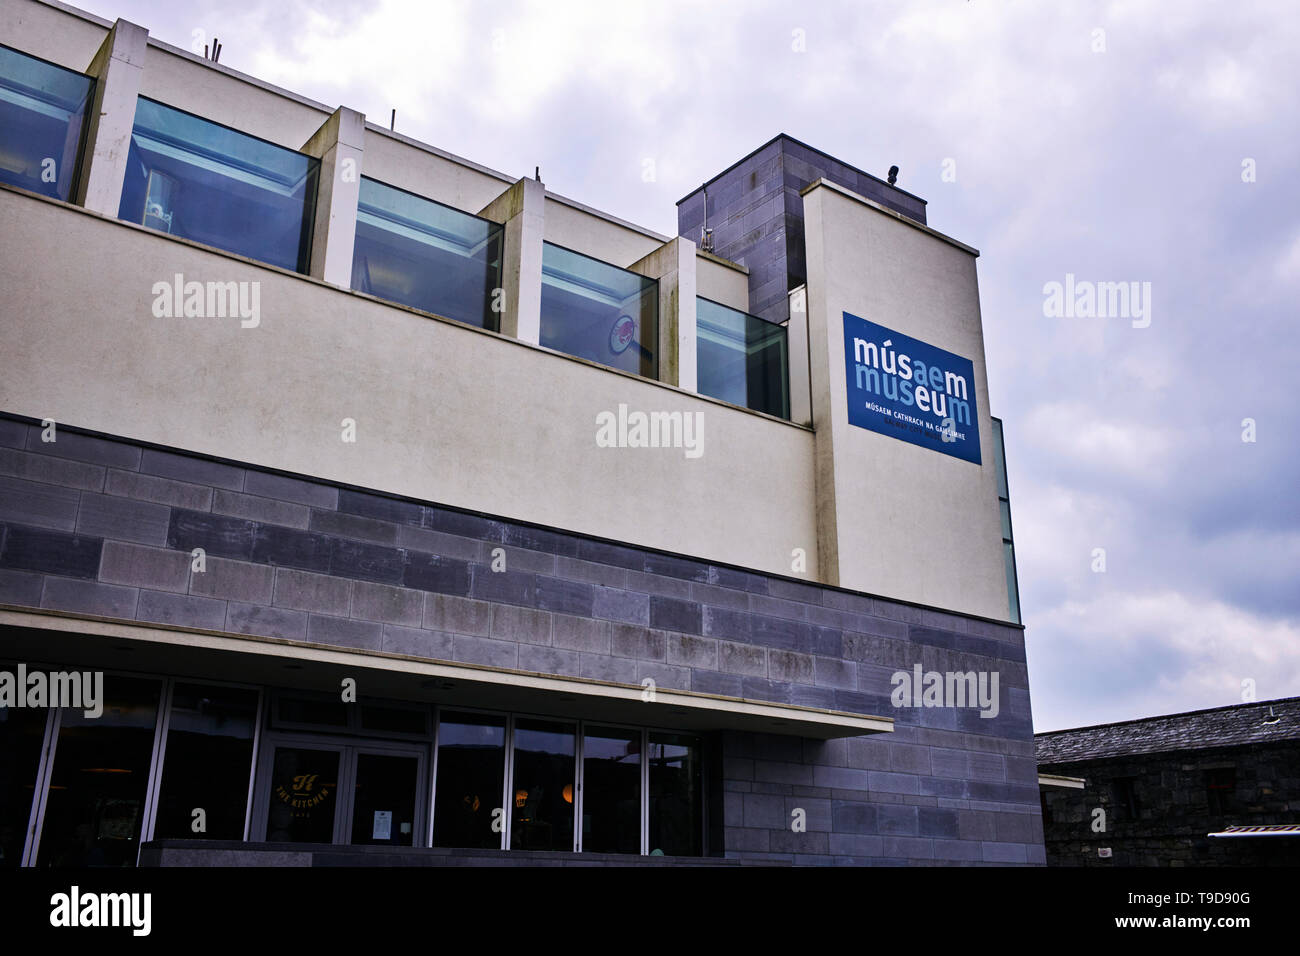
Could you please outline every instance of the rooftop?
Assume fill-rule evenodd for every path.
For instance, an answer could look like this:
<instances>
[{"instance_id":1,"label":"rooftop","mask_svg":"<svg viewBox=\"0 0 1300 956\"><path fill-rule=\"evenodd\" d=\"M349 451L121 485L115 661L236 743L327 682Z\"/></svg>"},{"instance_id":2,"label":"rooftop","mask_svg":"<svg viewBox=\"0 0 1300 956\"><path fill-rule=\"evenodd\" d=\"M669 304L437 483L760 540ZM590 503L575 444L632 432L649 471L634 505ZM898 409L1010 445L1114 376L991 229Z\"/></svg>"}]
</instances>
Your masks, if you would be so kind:
<instances>
[{"instance_id":1,"label":"rooftop","mask_svg":"<svg viewBox=\"0 0 1300 956\"><path fill-rule=\"evenodd\" d=\"M1036 735L1036 755L1040 765L1059 765L1117 756L1207 749L1300 739L1300 696L1079 728Z\"/></svg>"},{"instance_id":2,"label":"rooftop","mask_svg":"<svg viewBox=\"0 0 1300 956\"><path fill-rule=\"evenodd\" d=\"M884 187L907 196L925 206L926 200L858 167L793 137L785 133L779 133L758 147L734 162L698 186L677 202L679 206L697 193L721 179L748 160L779 141L784 141L795 145L815 154L830 163L843 167Z\"/></svg>"}]
</instances>

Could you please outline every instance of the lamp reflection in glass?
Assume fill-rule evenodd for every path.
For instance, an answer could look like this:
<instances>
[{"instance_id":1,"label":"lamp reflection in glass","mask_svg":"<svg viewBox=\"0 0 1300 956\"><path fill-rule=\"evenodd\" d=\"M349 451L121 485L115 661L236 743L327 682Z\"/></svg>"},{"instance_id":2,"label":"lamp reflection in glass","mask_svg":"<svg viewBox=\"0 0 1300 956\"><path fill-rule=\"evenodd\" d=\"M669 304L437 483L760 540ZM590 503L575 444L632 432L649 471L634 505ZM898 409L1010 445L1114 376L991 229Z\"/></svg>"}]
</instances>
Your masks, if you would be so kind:
<instances>
[{"instance_id":1,"label":"lamp reflection in glass","mask_svg":"<svg viewBox=\"0 0 1300 956\"><path fill-rule=\"evenodd\" d=\"M174 213L174 203L178 185L175 179L155 169L150 171L147 187L142 224L150 228L169 233L171 232Z\"/></svg>"}]
</instances>

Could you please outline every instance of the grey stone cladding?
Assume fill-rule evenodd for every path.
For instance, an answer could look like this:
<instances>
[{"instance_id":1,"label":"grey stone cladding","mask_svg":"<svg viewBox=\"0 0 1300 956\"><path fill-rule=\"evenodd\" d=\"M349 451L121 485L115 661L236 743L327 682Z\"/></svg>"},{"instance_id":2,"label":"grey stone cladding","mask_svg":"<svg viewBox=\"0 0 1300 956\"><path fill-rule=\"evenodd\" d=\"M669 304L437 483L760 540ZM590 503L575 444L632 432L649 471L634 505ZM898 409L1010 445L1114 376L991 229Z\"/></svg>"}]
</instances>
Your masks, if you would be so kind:
<instances>
[{"instance_id":1,"label":"grey stone cladding","mask_svg":"<svg viewBox=\"0 0 1300 956\"><path fill-rule=\"evenodd\" d=\"M781 134L678 202L678 234L700 244L704 225L713 230L714 253L749 269L749 312L780 324L789 318L787 291L807 281L802 189L822 177L925 225L927 203L918 197L787 136Z\"/></svg>"},{"instance_id":2,"label":"grey stone cladding","mask_svg":"<svg viewBox=\"0 0 1300 956\"><path fill-rule=\"evenodd\" d=\"M728 857L756 862L888 864L1042 864L1044 852L1022 628L680 556L91 435L60 425L55 443L42 442L40 425L0 416L0 603L634 684L648 678L667 688L894 718L895 732L827 741L734 732L719 734L719 758L711 761L712 827ZM972 708L892 706L891 675L919 664L927 671L998 672L1001 711L991 719ZM190 570L194 548L206 551L206 571ZM491 569L496 548L507 570Z\"/></svg>"}]
</instances>

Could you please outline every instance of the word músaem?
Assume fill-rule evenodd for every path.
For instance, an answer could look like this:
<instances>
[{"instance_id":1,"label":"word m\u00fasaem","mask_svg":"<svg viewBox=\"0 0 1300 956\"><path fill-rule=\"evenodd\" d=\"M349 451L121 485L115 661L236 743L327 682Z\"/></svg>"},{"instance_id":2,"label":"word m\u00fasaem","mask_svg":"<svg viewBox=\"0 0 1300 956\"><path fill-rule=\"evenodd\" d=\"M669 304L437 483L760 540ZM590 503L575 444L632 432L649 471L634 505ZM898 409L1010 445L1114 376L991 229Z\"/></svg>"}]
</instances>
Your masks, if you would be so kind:
<instances>
[{"instance_id":1,"label":"word m\u00fasaem","mask_svg":"<svg viewBox=\"0 0 1300 956\"><path fill-rule=\"evenodd\" d=\"M910 406L914 404L919 411L932 413L936 418L942 419L950 417L957 423L971 424L968 384L964 376L936 365L927 366L922 360L891 351L892 341L888 339L879 345L859 338L853 338L856 383L858 388Z\"/></svg>"}]
</instances>

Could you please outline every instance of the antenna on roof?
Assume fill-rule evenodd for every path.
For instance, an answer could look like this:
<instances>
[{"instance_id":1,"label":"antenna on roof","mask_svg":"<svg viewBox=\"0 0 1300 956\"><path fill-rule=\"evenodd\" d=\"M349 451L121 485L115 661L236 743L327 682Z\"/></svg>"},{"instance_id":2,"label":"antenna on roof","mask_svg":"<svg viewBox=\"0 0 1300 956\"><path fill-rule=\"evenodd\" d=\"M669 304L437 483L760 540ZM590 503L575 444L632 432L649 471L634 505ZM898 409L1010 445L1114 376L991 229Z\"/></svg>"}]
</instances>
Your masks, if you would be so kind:
<instances>
[{"instance_id":1,"label":"antenna on roof","mask_svg":"<svg viewBox=\"0 0 1300 956\"><path fill-rule=\"evenodd\" d=\"M390 131L395 131L395 117L396 111L394 107L391 112L390 121Z\"/></svg>"},{"instance_id":2,"label":"antenna on roof","mask_svg":"<svg viewBox=\"0 0 1300 956\"><path fill-rule=\"evenodd\" d=\"M707 183L703 188L703 218L701 228L701 246L704 251L709 252L713 252L713 247L712 230L708 227L707 220L708 207L707 188Z\"/></svg>"},{"instance_id":3,"label":"antenna on roof","mask_svg":"<svg viewBox=\"0 0 1300 956\"><path fill-rule=\"evenodd\" d=\"M888 184L893 185L896 183L899 171L899 167L896 165L892 165L888 171Z\"/></svg>"},{"instance_id":4,"label":"antenna on roof","mask_svg":"<svg viewBox=\"0 0 1300 956\"><path fill-rule=\"evenodd\" d=\"M1273 705L1269 705L1269 716L1262 721L1266 725L1277 724L1281 719L1280 717L1274 715Z\"/></svg>"},{"instance_id":5,"label":"antenna on roof","mask_svg":"<svg viewBox=\"0 0 1300 956\"><path fill-rule=\"evenodd\" d=\"M535 166L535 170L534 177L536 181L541 182L540 175L540 165Z\"/></svg>"},{"instance_id":6,"label":"antenna on roof","mask_svg":"<svg viewBox=\"0 0 1300 956\"><path fill-rule=\"evenodd\" d=\"M204 52L205 57L215 63L219 62L219 57L223 46L215 36L210 48L205 43Z\"/></svg>"}]
</instances>

